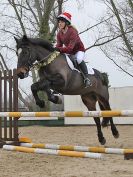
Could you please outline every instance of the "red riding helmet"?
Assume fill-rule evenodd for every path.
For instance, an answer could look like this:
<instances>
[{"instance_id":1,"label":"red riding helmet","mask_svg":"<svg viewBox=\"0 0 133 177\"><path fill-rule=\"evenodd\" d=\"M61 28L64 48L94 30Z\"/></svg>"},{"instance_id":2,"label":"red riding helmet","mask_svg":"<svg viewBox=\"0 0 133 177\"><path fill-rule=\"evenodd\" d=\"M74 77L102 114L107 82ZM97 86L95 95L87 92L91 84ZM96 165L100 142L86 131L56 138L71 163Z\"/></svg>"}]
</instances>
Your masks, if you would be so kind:
<instances>
[{"instance_id":1,"label":"red riding helmet","mask_svg":"<svg viewBox=\"0 0 133 177\"><path fill-rule=\"evenodd\" d=\"M66 12L65 12L61 14L57 17L58 22L60 20L61 20L65 22L69 25L71 24L71 14Z\"/></svg>"}]
</instances>

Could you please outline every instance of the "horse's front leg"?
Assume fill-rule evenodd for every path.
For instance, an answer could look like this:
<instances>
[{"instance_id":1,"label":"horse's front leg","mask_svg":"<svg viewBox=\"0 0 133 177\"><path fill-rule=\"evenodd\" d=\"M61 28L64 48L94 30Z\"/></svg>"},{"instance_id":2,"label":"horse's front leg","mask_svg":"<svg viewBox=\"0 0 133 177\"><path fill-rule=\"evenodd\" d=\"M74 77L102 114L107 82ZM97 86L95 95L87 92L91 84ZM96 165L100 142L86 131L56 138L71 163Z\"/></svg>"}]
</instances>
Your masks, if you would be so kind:
<instances>
[{"instance_id":1,"label":"horse's front leg","mask_svg":"<svg viewBox=\"0 0 133 177\"><path fill-rule=\"evenodd\" d=\"M45 107L45 102L39 98L38 93L38 91L45 91L48 97L48 100L51 100L55 101L55 99L52 95L50 88L49 84L50 86L50 84L48 80L41 80L31 85L31 90L34 97L37 105L41 108Z\"/></svg>"},{"instance_id":2,"label":"horse's front leg","mask_svg":"<svg viewBox=\"0 0 133 177\"><path fill-rule=\"evenodd\" d=\"M36 92L41 91L45 91L48 97L48 100L56 104L60 104L62 103L62 99L58 96L53 94L51 90L50 89L50 82L47 80L42 80L40 81L35 83L31 85L31 90L34 97L37 105L42 108L45 107L45 102L39 98L38 93Z\"/></svg>"},{"instance_id":3,"label":"horse's front leg","mask_svg":"<svg viewBox=\"0 0 133 177\"><path fill-rule=\"evenodd\" d=\"M42 108L45 107L45 101L41 100L38 95L38 91L44 91L48 90L49 84L50 83L46 80L44 81L40 80L42 81L39 81L31 85L31 90L37 105Z\"/></svg>"}]
</instances>

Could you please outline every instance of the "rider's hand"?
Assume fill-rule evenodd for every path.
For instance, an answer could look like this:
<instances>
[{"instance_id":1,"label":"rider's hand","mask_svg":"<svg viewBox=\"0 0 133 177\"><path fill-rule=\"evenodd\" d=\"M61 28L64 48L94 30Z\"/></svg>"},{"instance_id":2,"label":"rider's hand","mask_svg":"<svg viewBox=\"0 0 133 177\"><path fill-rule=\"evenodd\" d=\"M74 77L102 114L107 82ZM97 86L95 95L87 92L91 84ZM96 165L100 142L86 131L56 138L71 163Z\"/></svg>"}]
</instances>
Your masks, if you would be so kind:
<instances>
[{"instance_id":1,"label":"rider's hand","mask_svg":"<svg viewBox=\"0 0 133 177\"><path fill-rule=\"evenodd\" d=\"M60 49L56 47L54 49L59 52L60 52Z\"/></svg>"}]
</instances>

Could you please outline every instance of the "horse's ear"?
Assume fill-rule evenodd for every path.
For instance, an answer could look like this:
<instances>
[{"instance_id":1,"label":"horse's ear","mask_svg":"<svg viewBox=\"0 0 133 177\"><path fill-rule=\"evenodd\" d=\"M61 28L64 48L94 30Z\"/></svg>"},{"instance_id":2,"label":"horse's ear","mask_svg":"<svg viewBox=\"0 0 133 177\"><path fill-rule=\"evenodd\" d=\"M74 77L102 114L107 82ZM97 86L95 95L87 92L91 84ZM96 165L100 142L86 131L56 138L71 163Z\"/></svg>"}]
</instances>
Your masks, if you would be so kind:
<instances>
[{"instance_id":1,"label":"horse's ear","mask_svg":"<svg viewBox=\"0 0 133 177\"><path fill-rule=\"evenodd\" d=\"M16 42L17 43L18 43L18 39L14 36L14 38Z\"/></svg>"},{"instance_id":2,"label":"horse's ear","mask_svg":"<svg viewBox=\"0 0 133 177\"><path fill-rule=\"evenodd\" d=\"M27 42L28 41L28 37L25 35L23 35L22 42Z\"/></svg>"}]
</instances>

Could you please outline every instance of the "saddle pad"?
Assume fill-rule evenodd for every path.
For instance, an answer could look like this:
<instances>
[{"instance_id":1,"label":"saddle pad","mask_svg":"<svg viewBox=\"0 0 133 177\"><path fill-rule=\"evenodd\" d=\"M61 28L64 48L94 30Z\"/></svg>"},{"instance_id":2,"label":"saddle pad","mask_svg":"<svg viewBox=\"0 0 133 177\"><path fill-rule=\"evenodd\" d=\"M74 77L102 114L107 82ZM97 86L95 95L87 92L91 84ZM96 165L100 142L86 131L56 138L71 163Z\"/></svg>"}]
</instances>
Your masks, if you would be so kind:
<instances>
[{"instance_id":1,"label":"saddle pad","mask_svg":"<svg viewBox=\"0 0 133 177\"><path fill-rule=\"evenodd\" d=\"M75 68L72 62L67 54L65 54L67 62L69 66L72 70L77 70L75 71L81 72L79 70ZM88 65L90 64L85 64L87 65L88 73L88 74L93 75L94 73L94 72L93 68Z\"/></svg>"}]
</instances>

